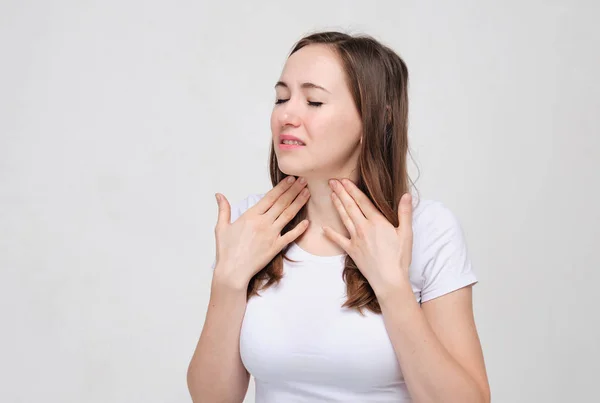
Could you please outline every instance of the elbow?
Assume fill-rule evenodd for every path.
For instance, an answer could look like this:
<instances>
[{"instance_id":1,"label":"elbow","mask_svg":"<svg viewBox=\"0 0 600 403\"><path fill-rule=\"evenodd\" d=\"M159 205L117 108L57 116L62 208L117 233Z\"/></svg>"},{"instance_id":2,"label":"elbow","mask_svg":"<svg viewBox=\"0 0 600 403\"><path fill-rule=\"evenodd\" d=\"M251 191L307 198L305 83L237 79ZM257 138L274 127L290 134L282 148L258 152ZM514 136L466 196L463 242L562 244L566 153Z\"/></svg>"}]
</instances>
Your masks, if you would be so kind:
<instances>
[{"instance_id":1,"label":"elbow","mask_svg":"<svg viewBox=\"0 0 600 403\"><path fill-rule=\"evenodd\" d=\"M196 369L189 366L187 373L187 384L189 393L193 403L202 403L208 401L206 397L206 390L203 380L198 376Z\"/></svg>"},{"instance_id":2,"label":"elbow","mask_svg":"<svg viewBox=\"0 0 600 403\"><path fill-rule=\"evenodd\" d=\"M491 403L491 393L489 383L487 376L482 379L477 379L473 377L470 379L473 381L472 386L472 390L477 390L476 396L472 396L472 401L478 403Z\"/></svg>"},{"instance_id":3,"label":"elbow","mask_svg":"<svg viewBox=\"0 0 600 403\"><path fill-rule=\"evenodd\" d=\"M189 368L188 366L187 377L187 385L189 393L193 403L197 403L200 402L199 392L198 389L198 383L196 379L194 379L191 366Z\"/></svg>"},{"instance_id":4,"label":"elbow","mask_svg":"<svg viewBox=\"0 0 600 403\"><path fill-rule=\"evenodd\" d=\"M486 385L483 389L480 389L480 396L478 400L476 400L480 403L491 403L491 394L489 386Z\"/></svg>"},{"instance_id":5,"label":"elbow","mask_svg":"<svg viewBox=\"0 0 600 403\"><path fill-rule=\"evenodd\" d=\"M489 386L486 381L486 384L472 385L467 388L463 389L462 397L458 398L460 402L481 403L491 403L491 395Z\"/></svg>"}]
</instances>

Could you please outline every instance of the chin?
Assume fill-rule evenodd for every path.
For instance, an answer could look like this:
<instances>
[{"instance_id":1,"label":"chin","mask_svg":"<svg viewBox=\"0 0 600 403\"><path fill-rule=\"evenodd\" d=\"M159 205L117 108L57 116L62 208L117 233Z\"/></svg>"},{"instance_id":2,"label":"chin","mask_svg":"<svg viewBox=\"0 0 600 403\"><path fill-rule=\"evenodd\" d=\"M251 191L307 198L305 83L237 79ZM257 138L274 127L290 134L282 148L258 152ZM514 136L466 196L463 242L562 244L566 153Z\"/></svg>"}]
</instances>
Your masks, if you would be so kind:
<instances>
[{"instance_id":1,"label":"chin","mask_svg":"<svg viewBox=\"0 0 600 403\"><path fill-rule=\"evenodd\" d=\"M302 176L306 173L304 169L300 169L289 164L287 164L279 162L278 167L281 172L286 176L295 176L297 177Z\"/></svg>"}]
</instances>

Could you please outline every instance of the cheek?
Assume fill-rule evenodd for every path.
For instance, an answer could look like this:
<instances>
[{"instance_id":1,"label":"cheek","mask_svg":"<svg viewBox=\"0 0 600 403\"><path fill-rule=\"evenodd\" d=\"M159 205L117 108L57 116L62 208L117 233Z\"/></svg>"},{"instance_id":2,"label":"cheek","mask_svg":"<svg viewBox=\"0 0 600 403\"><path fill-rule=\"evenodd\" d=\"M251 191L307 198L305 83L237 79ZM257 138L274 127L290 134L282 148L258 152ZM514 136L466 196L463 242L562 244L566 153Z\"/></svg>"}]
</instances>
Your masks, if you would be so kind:
<instances>
[{"instance_id":1,"label":"cheek","mask_svg":"<svg viewBox=\"0 0 600 403\"><path fill-rule=\"evenodd\" d=\"M360 136L360 120L356 119L341 112L331 111L330 113L326 113L315 116L307 121L306 124L312 140L317 141L321 144L325 143L338 145L343 144L347 144L351 146L354 142L358 140Z\"/></svg>"}]
</instances>

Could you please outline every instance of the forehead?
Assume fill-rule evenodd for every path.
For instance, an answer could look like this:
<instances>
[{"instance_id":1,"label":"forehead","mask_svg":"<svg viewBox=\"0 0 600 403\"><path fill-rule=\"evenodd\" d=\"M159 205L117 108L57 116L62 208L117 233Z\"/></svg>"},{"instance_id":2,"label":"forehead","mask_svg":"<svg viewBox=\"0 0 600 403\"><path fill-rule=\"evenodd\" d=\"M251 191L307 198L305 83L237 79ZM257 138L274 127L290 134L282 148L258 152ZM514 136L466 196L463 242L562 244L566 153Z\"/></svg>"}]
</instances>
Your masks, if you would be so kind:
<instances>
[{"instance_id":1,"label":"forehead","mask_svg":"<svg viewBox=\"0 0 600 403\"><path fill-rule=\"evenodd\" d=\"M282 71L280 79L289 85L294 86L304 82L311 82L323 86L331 91L338 89L344 85L344 71L338 57L333 50L324 45L308 45L291 55L287 60Z\"/></svg>"}]
</instances>

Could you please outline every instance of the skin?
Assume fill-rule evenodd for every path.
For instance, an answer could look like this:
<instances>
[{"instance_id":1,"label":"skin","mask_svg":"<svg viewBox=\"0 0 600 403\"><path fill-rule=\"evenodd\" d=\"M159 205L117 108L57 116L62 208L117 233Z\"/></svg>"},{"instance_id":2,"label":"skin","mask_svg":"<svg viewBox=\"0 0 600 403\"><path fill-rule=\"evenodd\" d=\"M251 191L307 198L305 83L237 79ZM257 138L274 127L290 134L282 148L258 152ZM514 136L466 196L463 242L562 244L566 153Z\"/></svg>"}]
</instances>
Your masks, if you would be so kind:
<instances>
[{"instance_id":1,"label":"skin","mask_svg":"<svg viewBox=\"0 0 600 403\"><path fill-rule=\"evenodd\" d=\"M489 402L491 397L481 347L475 325L472 307L472 287L468 286L426 302L421 307L414 297L408 274L412 256L412 204L408 193L402 197L398 210L399 226L395 227L381 214L367 197L348 179L332 180L332 199L350 234L349 238L325 227L325 234L344 249L353 259L374 290L381 307L384 323L399 362L411 396L418 402Z\"/></svg>"},{"instance_id":2,"label":"skin","mask_svg":"<svg viewBox=\"0 0 600 403\"><path fill-rule=\"evenodd\" d=\"M271 131L280 170L286 174L306 178L310 197L306 207L310 223L308 229L295 241L302 247L317 255L324 256L341 254L345 251L325 236L320 226L327 226L341 233L349 235L330 198L331 190L328 183L329 178L348 178L356 182L359 174L355 171L357 165L362 127L361 121L344 78L344 72L334 53L327 47L320 45L311 45L301 49L289 57L278 80L285 83L287 87L279 85L275 87L276 99L281 101L275 104L271 116ZM289 150L279 150L279 134L291 134L301 139L307 146L299 149ZM326 89L302 88L302 84L308 82L313 83ZM321 102L321 106L312 106L308 102Z\"/></svg>"},{"instance_id":3,"label":"skin","mask_svg":"<svg viewBox=\"0 0 600 403\"><path fill-rule=\"evenodd\" d=\"M490 402L490 393L481 346L476 330L472 305L472 286L465 287L419 305L415 299L408 278L412 247L412 208L409 194L405 195L399 207L400 226L394 228L354 184L357 180L356 166L362 133L360 118L344 79L344 72L335 54L324 45L310 45L293 54L287 61L280 78L284 85L276 85L276 102L271 117L271 126L275 150L281 171L286 174L305 177L311 195L306 207L310 226L296 241L304 249L316 255L326 256L348 253L372 286L381 306L385 325L402 368L409 390L416 402ZM279 137L282 133L295 135L307 146L292 150L279 150ZM307 86L303 83L311 83L327 90ZM314 102L323 103L315 107Z\"/></svg>"},{"instance_id":4,"label":"skin","mask_svg":"<svg viewBox=\"0 0 600 403\"><path fill-rule=\"evenodd\" d=\"M384 322L414 402L490 402L489 390L483 357L473 318L471 287L465 287L419 305L415 299L407 277L412 239L412 210L410 202L399 206L400 227L395 228L377 212L363 193L353 185L357 180L356 166L362 133L360 119L344 81L344 73L335 54L325 47L312 45L298 51L288 59L280 78L286 85L276 86L277 98L283 100L274 107L271 119L273 140L281 171L287 174L306 178L307 184L280 184L234 223L230 223L230 205L224 197L219 202L218 239L227 259L219 259L214 273L208 310L201 336L188 370L188 385L193 401L243 401L250 376L242 364L239 349L240 329L246 306L246 285L232 281L253 273L243 273L237 261L246 262L255 256L237 255L249 250L266 249L239 244L251 241L269 245L283 240L278 239L279 228L285 223L278 221L286 208L296 215L302 203L307 203L308 218L311 223L307 229L298 226L291 235L303 248L311 253L324 256L348 253L372 285L380 303ZM287 151L278 149L280 133L291 134L300 138L307 146L297 150ZM308 201L297 196L305 185L311 193ZM329 178L348 179L330 188ZM304 88L307 81L327 89ZM321 106L312 106L311 102L323 102ZM254 235L241 237L246 232Z\"/></svg>"}]
</instances>

